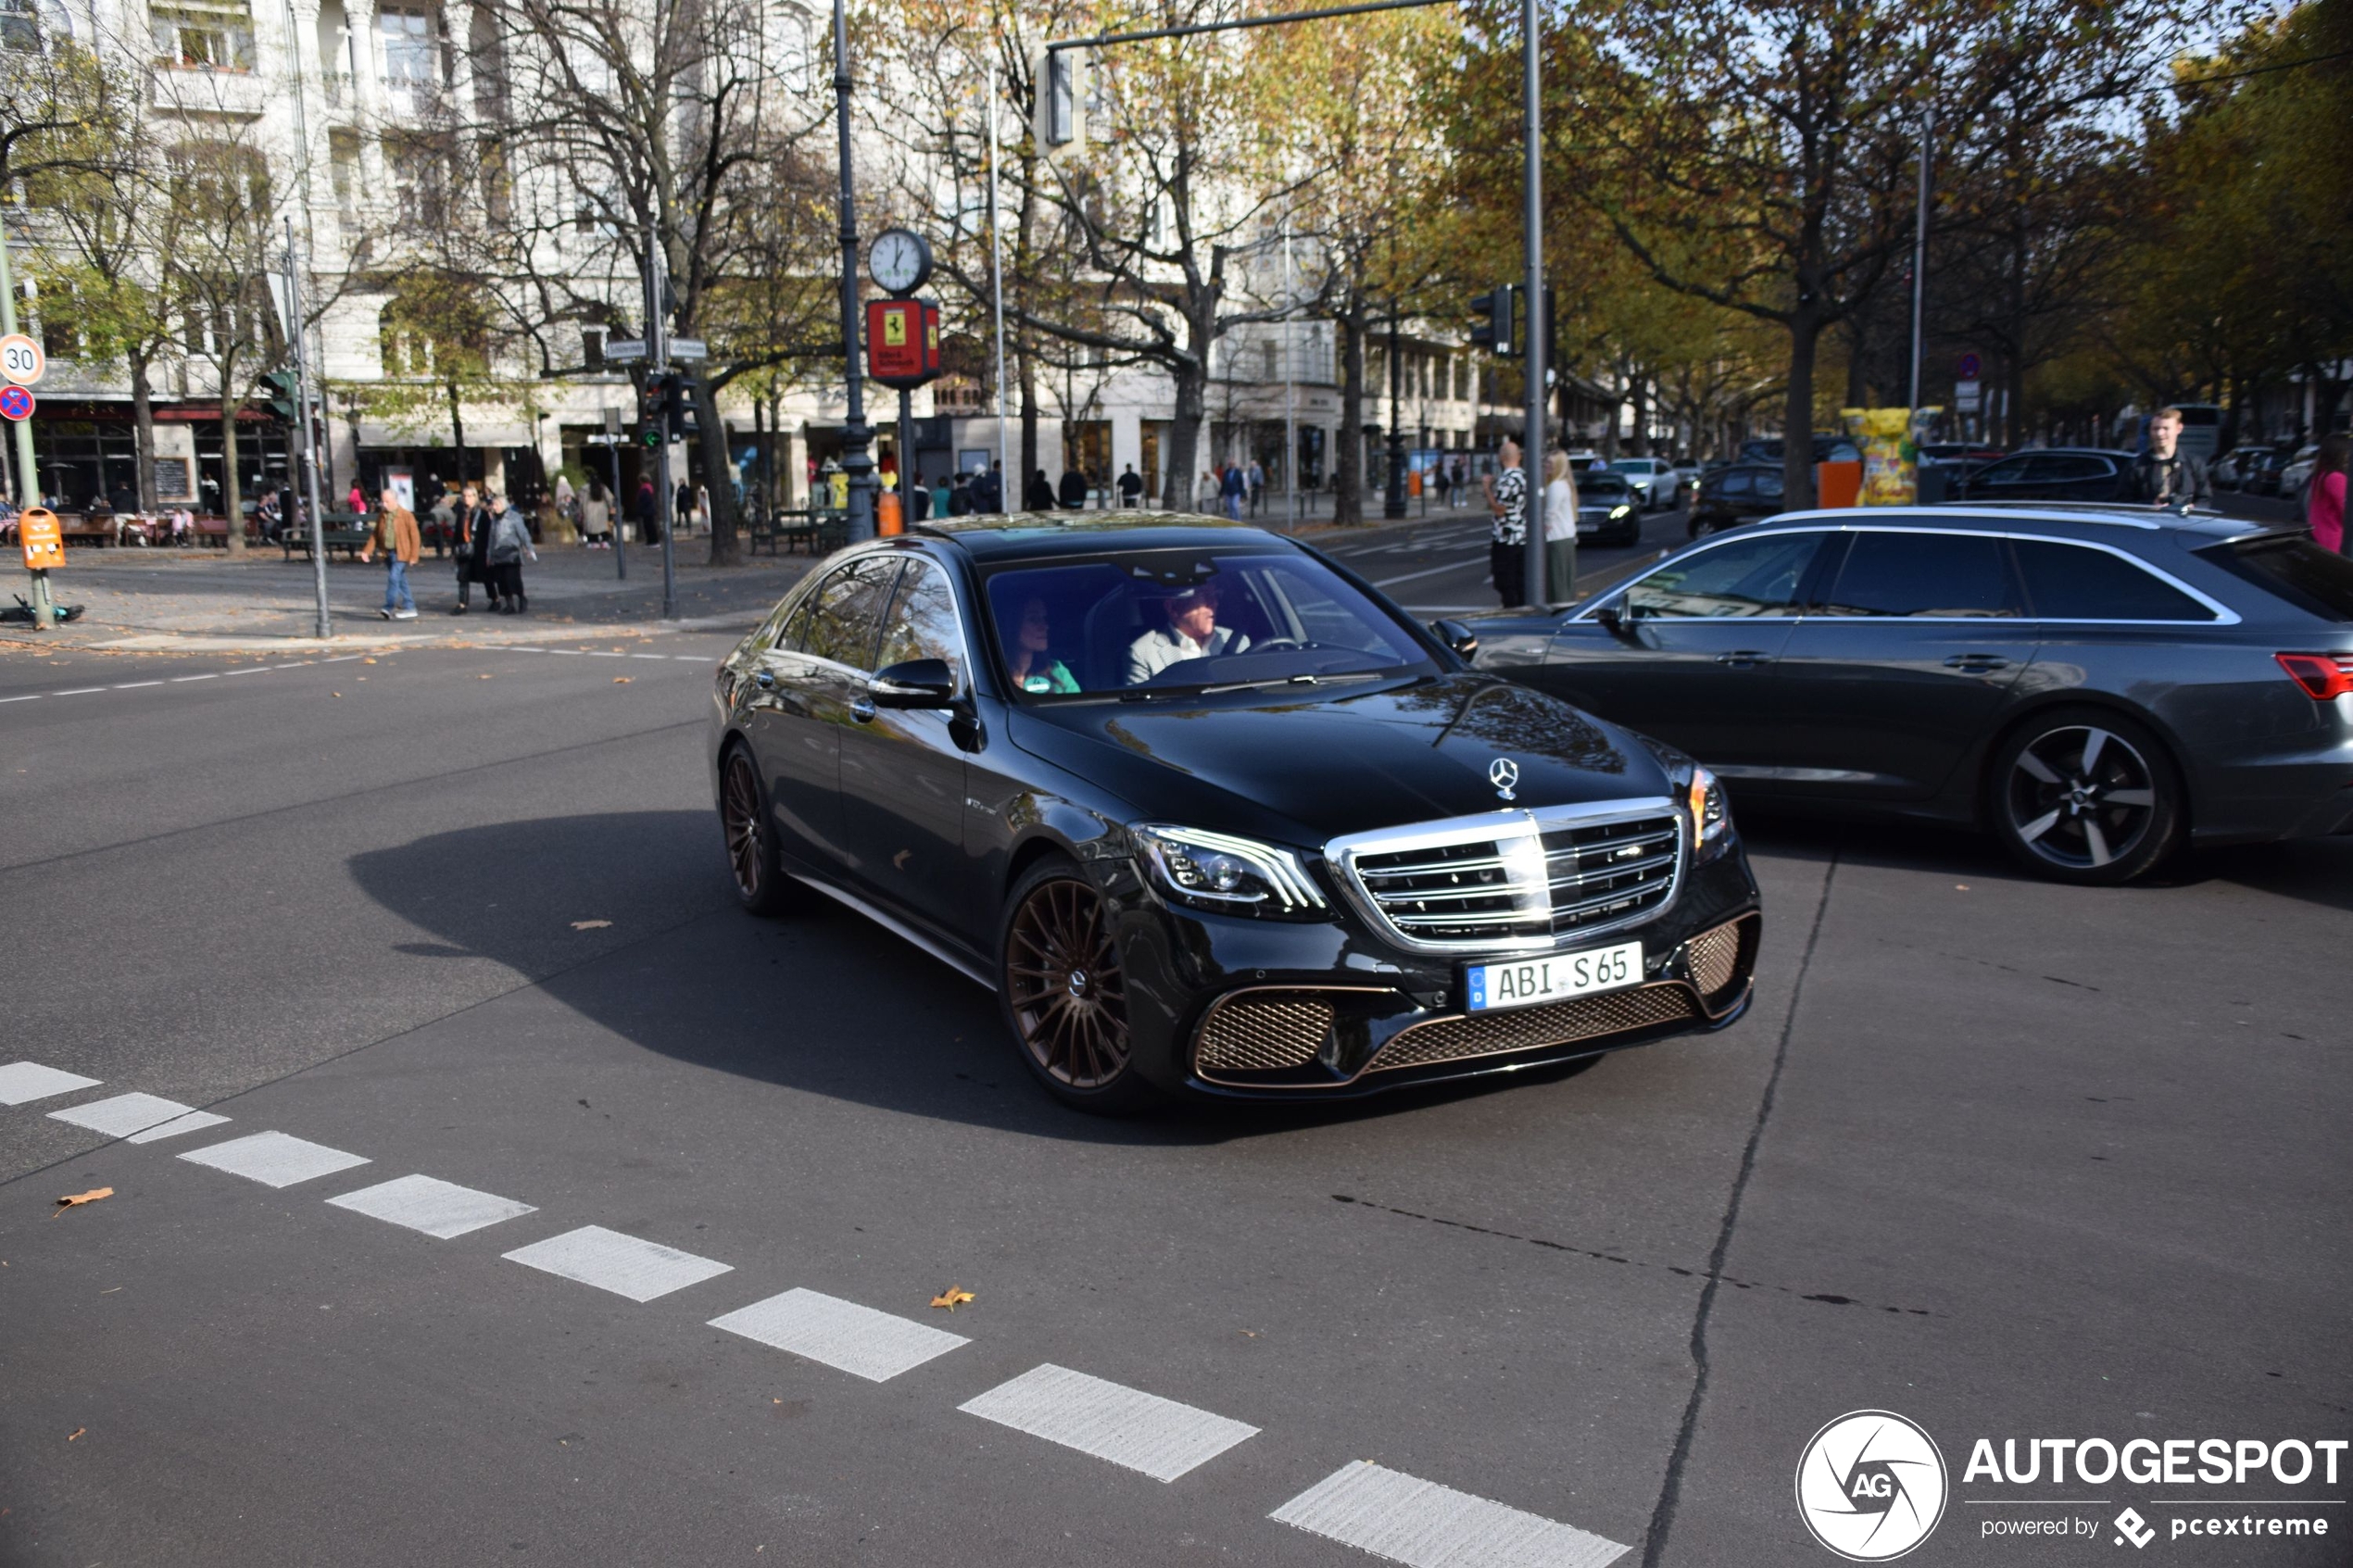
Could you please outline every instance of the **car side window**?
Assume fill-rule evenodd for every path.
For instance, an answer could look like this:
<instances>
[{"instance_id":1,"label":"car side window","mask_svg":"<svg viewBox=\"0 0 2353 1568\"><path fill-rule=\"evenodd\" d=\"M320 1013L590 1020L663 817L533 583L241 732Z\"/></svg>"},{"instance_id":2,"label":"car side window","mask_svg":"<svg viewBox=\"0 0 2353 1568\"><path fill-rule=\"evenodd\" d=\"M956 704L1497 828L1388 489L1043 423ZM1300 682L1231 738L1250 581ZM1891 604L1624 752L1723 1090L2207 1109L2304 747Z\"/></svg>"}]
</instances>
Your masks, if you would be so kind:
<instances>
[{"instance_id":1,"label":"car side window","mask_svg":"<svg viewBox=\"0 0 2353 1568\"><path fill-rule=\"evenodd\" d=\"M2037 482L2074 482L2109 477L2115 470L2106 459L2085 455L2046 454L2037 458L2032 475Z\"/></svg>"},{"instance_id":2,"label":"car side window","mask_svg":"<svg viewBox=\"0 0 2353 1568\"><path fill-rule=\"evenodd\" d=\"M871 660L883 613L901 562L897 556L868 556L839 568L806 601L788 632L786 639L794 650L862 671L872 668Z\"/></svg>"},{"instance_id":3,"label":"car side window","mask_svg":"<svg viewBox=\"0 0 2353 1568\"><path fill-rule=\"evenodd\" d=\"M2032 459L2026 458L2013 458L1989 465L1975 476L1976 483L1997 485L2025 483L2029 478L2029 467Z\"/></svg>"},{"instance_id":4,"label":"car side window","mask_svg":"<svg viewBox=\"0 0 2353 1568\"><path fill-rule=\"evenodd\" d=\"M1994 535L1881 532L1856 532L1833 587L1813 612L1830 616L1898 618L2014 618L2022 614L2002 554L2001 540Z\"/></svg>"},{"instance_id":5,"label":"car side window","mask_svg":"<svg viewBox=\"0 0 2353 1568\"><path fill-rule=\"evenodd\" d=\"M1797 588L1824 535L1813 533L1779 533L1752 535L1693 553L1660 569L1629 589L1625 603L1628 615L1643 619L1731 618L1793 615Z\"/></svg>"},{"instance_id":6,"label":"car side window","mask_svg":"<svg viewBox=\"0 0 2353 1568\"><path fill-rule=\"evenodd\" d=\"M2211 621L2216 618L2210 609L2135 563L2108 552L2079 545L2044 540L2014 540L2012 546L2034 615L2045 620Z\"/></svg>"},{"instance_id":7,"label":"car side window","mask_svg":"<svg viewBox=\"0 0 2353 1568\"><path fill-rule=\"evenodd\" d=\"M922 659L938 659L949 664L961 687L966 671L964 644L954 597L943 571L932 562L918 560L910 562L884 625L875 668L884 669L897 663Z\"/></svg>"}]
</instances>

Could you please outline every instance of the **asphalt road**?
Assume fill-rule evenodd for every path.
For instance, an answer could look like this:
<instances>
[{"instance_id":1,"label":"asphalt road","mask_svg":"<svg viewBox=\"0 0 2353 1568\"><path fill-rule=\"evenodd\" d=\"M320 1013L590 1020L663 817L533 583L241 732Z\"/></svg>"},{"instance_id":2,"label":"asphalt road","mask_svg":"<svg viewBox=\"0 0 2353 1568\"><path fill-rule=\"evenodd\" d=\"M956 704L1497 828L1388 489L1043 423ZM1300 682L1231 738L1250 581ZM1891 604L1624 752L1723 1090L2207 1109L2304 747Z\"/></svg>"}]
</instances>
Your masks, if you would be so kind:
<instances>
[{"instance_id":1,"label":"asphalt road","mask_svg":"<svg viewBox=\"0 0 2353 1568\"><path fill-rule=\"evenodd\" d=\"M1416 500L1414 514L1402 525L1384 523L1367 538L1327 533L1315 537L1316 546L1340 559L1407 608L1426 615L1491 611L1501 607L1489 575L1490 522L1483 507L1470 502L1452 510L1435 507L1424 517ZM1579 583L1688 541L1686 515L1678 510L1645 513L1642 543L1635 546L1584 546L1579 552Z\"/></svg>"},{"instance_id":2,"label":"asphalt road","mask_svg":"<svg viewBox=\"0 0 2353 1568\"><path fill-rule=\"evenodd\" d=\"M0 1564L875 1563L1346 1565L1374 1557L1268 1515L1355 1460L1455 1489L1407 1499L1399 1528L1511 1530L1481 1499L1627 1547L1625 1564L1822 1564L1791 1497L1802 1446L1843 1411L1895 1410L1934 1433L1953 1476L1948 1514L1914 1562L2113 1562L2109 1519L2129 1503L2163 1531L2193 1503L2334 1518L2330 1539L2157 1540L2150 1551L2201 1563L2341 1563L2353 1483L2100 1487L1961 1479L1976 1438L2347 1438L2347 952L2353 949L2353 841L2212 855L2158 886L2092 893L2027 882L1969 837L1746 822L1768 918L1756 1006L1733 1030L1611 1057L1582 1074L1309 1112L1186 1111L1120 1124L1063 1111L1022 1079L985 994L847 913L757 922L733 910L698 749L714 634L579 649L421 649L344 662L82 656L1 664L0 743L0 856L13 912L0 1086L51 1090L0 1113ZM1224 1445L1169 1482L958 1408L1048 1364L1189 1407L1147 1412L1171 1450ZM880 1382L709 1324L794 1289L892 1315L850 1322L837 1358L939 1350ZM503 1256L590 1225L678 1250L695 1281L642 1303ZM415 1173L532 1208L445 1240L326 1202ZM368 1161L276 1188L177 1156L281 1132ZM142 1144L52 1116L135 1091L230 1119ZM1560 1532L1449 1562L1549 1563L1609 1560ZM2095 1521L2078 1539L1986 1537L1994 1520ZM1475 552L1408 598L1472 605ZM5 1074L19 1060L100 1082L74 1088Z\"/></svg>"}]
</instances>

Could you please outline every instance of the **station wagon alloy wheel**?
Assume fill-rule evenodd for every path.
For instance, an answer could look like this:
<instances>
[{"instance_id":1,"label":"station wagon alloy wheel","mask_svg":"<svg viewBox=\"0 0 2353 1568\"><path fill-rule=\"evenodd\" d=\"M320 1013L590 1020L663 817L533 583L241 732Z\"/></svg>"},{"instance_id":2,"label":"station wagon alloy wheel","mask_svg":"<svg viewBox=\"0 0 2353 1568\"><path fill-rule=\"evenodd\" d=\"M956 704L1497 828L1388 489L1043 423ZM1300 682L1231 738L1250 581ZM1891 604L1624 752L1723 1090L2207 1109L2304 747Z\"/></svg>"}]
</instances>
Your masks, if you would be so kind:
<instances>
[{"instance_id":1,"label":"station wagon alloy wheel","mask_svg":"<svg viewBox=\"0 0 2353 1568\"><path fill-rule=\"evenodd\" d=\"M1015 1029L1032 1063L1052 1085L1077 1091L1103 1091L1120 1081L1127 1071L1129 1049L1125 978L1099 895L1075 870L1057 868L1052 873L1027 881L1015 904L1005 938L1005 1000Z\"/></svg>"},{"instance_id":2,"label":"station wagon alloy wheel","mask_svg":"<svg viewBox=\"0 0 2353 1568\"><path fill-rule=\"evenodd\" d=\"M2170 797L2170 776L2152 757L2154 744L2139 734L2127 734L2122 722L2060 722L2036 728L2008 747L2002 788L2007 838L2042 868L2078 881L2120 880L2155 861L2171 844L2174 813Z\"/></svg>"}]
</instances>

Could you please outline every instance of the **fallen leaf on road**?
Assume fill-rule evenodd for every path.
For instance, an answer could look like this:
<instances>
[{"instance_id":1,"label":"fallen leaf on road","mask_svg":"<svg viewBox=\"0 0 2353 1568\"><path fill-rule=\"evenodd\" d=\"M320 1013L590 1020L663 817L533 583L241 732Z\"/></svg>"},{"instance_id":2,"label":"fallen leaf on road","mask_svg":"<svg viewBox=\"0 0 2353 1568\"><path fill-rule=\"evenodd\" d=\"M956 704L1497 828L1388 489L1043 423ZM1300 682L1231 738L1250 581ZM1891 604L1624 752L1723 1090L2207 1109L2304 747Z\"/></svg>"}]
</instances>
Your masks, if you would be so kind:
<instances>
[{"instance_id":1,"label":"fallen leaf on road","mask_svg":"<svg viewBox=\"0 0 2353 1568\"><path fill-rule=\"evenodd\" d=\"M959 1304L972 1302L976 1298L973 1293L963 1290L957 1286L951 1285L941 1294L933 1298L930 1304L934 1309L946 1309L952 1312Z\"/></svg>"},{"instance_id":2,"label":"fallen leaf on road","mask_svg":"<svg viewBox=\"0 0 2353 1568\"><path fill-rule=\"evenodd\" d=\"M114 1189L109 1186L89 1190L79 1194L62 1196L57 1200L60 1210L94 1202L113 1196Z\"/></svg>"},{"instance_id":3,"label":"fallen leaf on road","mask_svg":"<svg viewBox=\"0 0 2353 1568\"><path fill-rule=\"evenodd\" d=\"M612 684L632 684L634 678L628 677L614 677Z\"/></svg>"},{"instance_id":4,"label":"fallen leaf on road","mask_svg":"<svg viewBox=\"0 0 2353 1568\"><path fill-rule=\"evenodd\" d=\"M69 1435L65 1441L70 1442L86 1434L86 1427L80 1427L72 1434Z\"/></svg>"},{"instance_id":5,"label":"fallen leaf on road","mask_svg":"<svg viewBox=\"0 0 2353 1568\"><path fill-rule=\"evenodd\" d=\"M492 678L491 674L485 673L478 674L478 679L483 680L487 680Z\"/></svg>"},{"instance_id":6,"label":"fallen leaf on road","mask_svg":"<svg viewBox=\"0 0 2353 1568\"><path fill-rule=\"evenodd\" d=\"M364 659L363 662L370 664L374 664L379 661L374 658L371 657Z\"/></svg>"},{"instance_id":7,"label":"fallen leaf on road","mask_svg":"<svg viewBox=\"0 0 2353 1568\"><path fill-rule=\"evenodd\" d=\"M341 698L343 695L339 692L334 692L330 695L336 698Z\"/></svg>"},{"instance_id":8,"label":"fallen leaf on road","mask_svg":"<svg viewBox=\"0 0 2353 1568\"><path fill-rule=\"evenodd\" d=\"M608 928L612 923L608 920L596 919L571 922L572 928L577 931Z\"/></svg>"}]
</instances>

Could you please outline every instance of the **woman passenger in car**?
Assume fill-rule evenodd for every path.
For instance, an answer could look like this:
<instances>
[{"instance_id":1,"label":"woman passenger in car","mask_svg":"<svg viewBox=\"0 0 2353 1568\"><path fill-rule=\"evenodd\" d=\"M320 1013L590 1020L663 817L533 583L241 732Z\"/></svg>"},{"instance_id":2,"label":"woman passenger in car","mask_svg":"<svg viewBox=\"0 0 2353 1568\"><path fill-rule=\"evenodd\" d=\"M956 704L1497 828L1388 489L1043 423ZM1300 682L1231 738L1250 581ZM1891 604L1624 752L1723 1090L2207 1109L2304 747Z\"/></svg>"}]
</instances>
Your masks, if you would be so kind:
<instances>
[{"instance_id":1,"label":"woman passenger in car","mask_svg":"<svg viewBox=\"0 0 2353 1568\"><path fill-rule=\"evenodd\" d=\"M1031 597L1025 603L1013 648L1009 652L1009 671L1017 689L1034 693L1075 693L1082 690L1079 684L1063 663L1049 655L1051 637L1051 617L1043 598Z\"/></svg>"}]
</instances>

